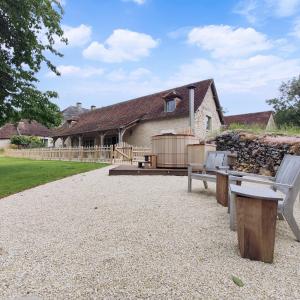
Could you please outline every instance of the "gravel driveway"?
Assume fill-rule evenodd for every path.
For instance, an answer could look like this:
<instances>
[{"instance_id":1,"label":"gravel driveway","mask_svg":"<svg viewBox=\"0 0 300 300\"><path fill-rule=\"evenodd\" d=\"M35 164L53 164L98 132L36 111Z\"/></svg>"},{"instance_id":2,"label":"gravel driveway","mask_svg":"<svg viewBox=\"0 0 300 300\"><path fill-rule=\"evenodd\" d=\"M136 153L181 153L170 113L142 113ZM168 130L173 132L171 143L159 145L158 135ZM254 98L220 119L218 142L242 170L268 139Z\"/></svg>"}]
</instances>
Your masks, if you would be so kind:
<instances>
[{"instance_id":1,"label":"gravel driveway","mask_svg":"<svg viewBox=\"0 0 300 300\"><path fill-rule=\"evenodd\" d=\"M192 195L187 193L187 177L139 176L108 176L108 167L50 183L0 200L0 299L122 299L126 298L181 299L201 298L206 299L265 299L300 298L300 243L296 243L285 221L278 221L274 264L266 264L243 259L238 254L236 233L230 231L227 210L216 203L213 184L207 192L202 190L202 183L196 181ZM238 276L246 285L240 289L231 279L232 275ZM300 209L297 202L298 220Z\"/></svg>"}]
</instances>

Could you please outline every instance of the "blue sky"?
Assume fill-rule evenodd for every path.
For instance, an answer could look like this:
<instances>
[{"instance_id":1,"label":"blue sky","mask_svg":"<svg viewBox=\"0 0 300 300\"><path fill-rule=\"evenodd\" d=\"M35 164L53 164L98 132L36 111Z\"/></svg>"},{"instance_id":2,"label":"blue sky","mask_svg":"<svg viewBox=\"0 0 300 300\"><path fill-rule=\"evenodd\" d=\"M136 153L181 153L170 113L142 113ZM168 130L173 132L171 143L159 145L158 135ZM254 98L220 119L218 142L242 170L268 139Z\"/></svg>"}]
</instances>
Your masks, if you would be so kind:
<instances>
[{"instance_id":1,"label":"blue sky","mask_svg":"<svg viewBox=\"0 0 300 300\"><path fill-rule=\"evenodd\" d=\"M62 23L70 45L57 44L57 48L64 54L63 58L51 57L62 74L59 78L45 69L39 74L40 86L45 90L56 90L59 94L59 98L56 102L62 109L79 101L86 107L93 105L99 107L192 82L214 77L221 104L229 114L252 112L269 109L264 100L277 96L280 82L300 74L300 0L244 0L240 1L178 0L62 0L65 12Z\"/></svg>"}]
</instances>

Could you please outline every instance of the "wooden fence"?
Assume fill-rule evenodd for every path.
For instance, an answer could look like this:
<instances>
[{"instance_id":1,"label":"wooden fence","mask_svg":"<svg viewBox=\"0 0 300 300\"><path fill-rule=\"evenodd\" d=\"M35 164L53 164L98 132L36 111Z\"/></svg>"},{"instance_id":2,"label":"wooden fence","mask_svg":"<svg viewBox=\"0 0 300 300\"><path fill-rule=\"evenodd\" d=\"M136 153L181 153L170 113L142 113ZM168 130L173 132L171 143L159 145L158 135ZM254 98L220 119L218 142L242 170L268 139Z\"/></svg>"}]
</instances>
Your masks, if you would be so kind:
<instances>
[{"instance_id":1,"label":"wooden fence","mask_svg":"<svg viewBox=\"0 0 300 300\"><path fill-rule=\"evenodd\" d=\"M151 148L131 146L127 144L123 143L121 144L108 146L82 147L47 148L19 149L5 149L5 155L12 157L28 158L38 160L58 160L71 161L94 162L103 162L113 164L136 164L139 160L143 160L145 155L151 153Z\"/></svg>"}]
</instances>

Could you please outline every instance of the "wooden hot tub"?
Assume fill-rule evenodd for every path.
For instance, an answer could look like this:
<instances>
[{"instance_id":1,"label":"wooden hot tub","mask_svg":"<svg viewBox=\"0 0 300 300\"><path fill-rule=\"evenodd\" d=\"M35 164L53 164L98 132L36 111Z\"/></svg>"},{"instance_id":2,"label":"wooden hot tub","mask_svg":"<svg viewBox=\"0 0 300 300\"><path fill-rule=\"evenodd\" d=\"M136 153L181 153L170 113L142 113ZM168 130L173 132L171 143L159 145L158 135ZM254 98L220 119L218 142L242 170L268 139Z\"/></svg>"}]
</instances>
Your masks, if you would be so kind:
<instances>
[{"instance_id":1,"label":"wooden hot tub","mask_svg":"<svg viewBox=\"0 0 300 300\"><path fill-rule=\"evenodd\" d=\"M188 160L188 149L187 145L194 144L199 144L199 139L192 135L182 134L164 134L160 135L152 136L152 150L153 154L157 155L157 168L187 168Z\"/></svg>"}]
</instances>

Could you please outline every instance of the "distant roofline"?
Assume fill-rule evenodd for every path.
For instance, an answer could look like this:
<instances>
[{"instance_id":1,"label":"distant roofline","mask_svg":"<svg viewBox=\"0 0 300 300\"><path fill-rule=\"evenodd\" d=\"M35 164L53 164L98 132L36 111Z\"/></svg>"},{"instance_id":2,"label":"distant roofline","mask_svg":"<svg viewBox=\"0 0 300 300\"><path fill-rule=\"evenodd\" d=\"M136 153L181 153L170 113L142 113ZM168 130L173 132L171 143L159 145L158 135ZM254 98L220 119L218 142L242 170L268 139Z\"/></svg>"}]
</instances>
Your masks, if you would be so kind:
<instances>
[{"instance_id":1,"label":"distant roofline","mask_svg":"<svg viewBox=\"0 0 300 300\"><path fill-rule=\"evenodd\" d=\"M67 109L72 108L78 109L78 107L73 105L71 105L67 107L61 111L61 113L65 112ZM90 111L90 109L83 107L79 108L82 110L85 110Z\"/></svg>"},{"instance_id":2,"label":"distant roofline","mask_svg":"<svg viewBox=\"0 0 300 300\"><path fill-rule=\"evenodd\" d=\"M224 115L224 118L231 117L245 116L254 115L260 114L267 113L273 114L274 112L270 110L271 111L264 111L249 113L240 114L230 115Z\"/></svg>"}]
</instances>

